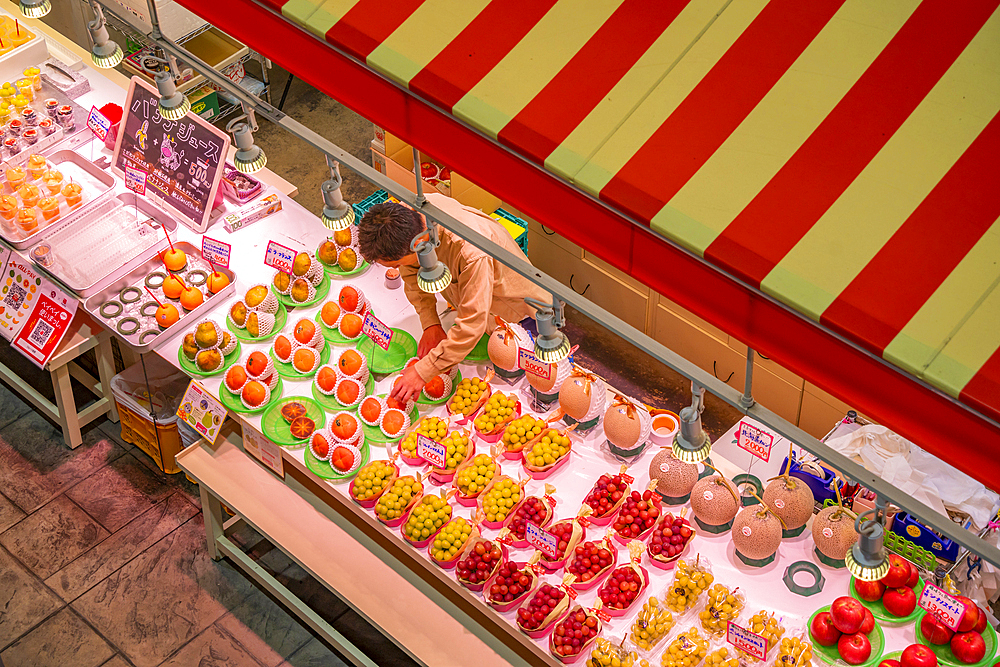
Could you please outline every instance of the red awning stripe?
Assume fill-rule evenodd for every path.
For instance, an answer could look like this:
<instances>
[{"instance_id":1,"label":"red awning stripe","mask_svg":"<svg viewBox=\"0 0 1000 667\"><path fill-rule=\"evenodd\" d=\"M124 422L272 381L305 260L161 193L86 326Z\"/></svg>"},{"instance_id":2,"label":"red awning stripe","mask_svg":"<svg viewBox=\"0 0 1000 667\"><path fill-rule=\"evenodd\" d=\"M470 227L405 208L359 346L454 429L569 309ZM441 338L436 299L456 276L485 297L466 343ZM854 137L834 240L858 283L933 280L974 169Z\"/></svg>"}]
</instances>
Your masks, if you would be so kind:
<instances>
[{"instance_id":1,"label":"red awning stripe","mask_svg":"<svg viewBox=\"0 0 1000 667\"><path fill-rule=\"evenodd\" d=\"M1000 348L998 348L965 386L959 396L961 400L988 414L996 414L997 397L1000 396ZM996 478L992 483L986 482L987 486L996 490L1000 487L1000 478ZM986 447L981 443L970 443L971 446Z\"/></svg>"},{"instance_id":2,"label":"red awning stripe","mask_svg":"<svg viewBox=\"0 0 1000 667\"><path fill-rule=\"evenodd\" d=\"M989 123L947 173L876 255L822 314L821 322L832 329L857 340L880 355L883 351L1000 216L1000 198L996 195L1000 180L1000 113Z\"/></svg>"},{"instance_id":3,"label":"red awning stripe","mask_svg":"<svg viewBox=\"0 0 1000 667\"><path fill-rule=\"evenodd\" d=\"M706 249L705 258L730 270L756 287L804 236L871 161L963 51L997 7L997 0L964 2L960 8L951 0L924 0L853 87L767 185Z\"/></svg>"},{"instance_id":4,"label":"red awning stripe","mask_svg":"<svg viewBox=\"0 0 1000 667\"><path fill-rule=\"evenodd\" d=\"M492 0L474 20L426 66L410 80L408 88L449 111L507 55L554 5L557 0Z\"/></svg>"},{"instance_id":5,"label":"red awning stripe","mask_svg":"<svg viewBox=\"0 0 1000 667\"><path fill-rule=\"evenodd\" d=\"M642 221L649 222L708 160L779 80L841 6L844 0L819 0L808 2L797 0L772 0L759 14L710 71L667 119L600 192L601 198Z\"/></svg>"},{"instance_id":6,"label":"red awning stripe","mask_svg":"<svg viewBox=\"0 0 1000 667\"><path fill-rule=\"evenodd\" d=\"M423 4L424 0L394 0L390 3L383 0L359 0L326 34L327 41L364 62L370 54Z\"/></svg>"},{"instance_id":7,"label":"red awning stripe","mask_svg":"<svg viewBox=\"0 0 1000 667\"><path fill-rule=\"evenodd\" d=\"M497 138L503 144L525 155L537 163L542 163L611 90L670 25L690 0L625 0L600 28L550 82L500 132Z\"/></svg>"}]
</instances>

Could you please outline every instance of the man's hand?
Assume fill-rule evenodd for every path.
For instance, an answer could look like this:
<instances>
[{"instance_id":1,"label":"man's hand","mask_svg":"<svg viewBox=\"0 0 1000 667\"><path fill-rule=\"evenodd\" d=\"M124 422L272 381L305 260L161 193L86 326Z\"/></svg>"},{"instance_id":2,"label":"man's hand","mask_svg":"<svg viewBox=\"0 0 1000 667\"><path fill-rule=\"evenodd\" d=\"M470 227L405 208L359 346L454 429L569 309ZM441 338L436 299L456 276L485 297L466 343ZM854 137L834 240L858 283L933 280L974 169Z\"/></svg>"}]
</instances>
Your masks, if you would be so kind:
<instances>
[{"instance_id":1,"label":"man's hand","mask_svg":"<svg viewBox=\"0 0 1000 667\"><path fill-rule=\"evenodd\" d=\"M400 380L396 383L391 393L391 397L405 403L412 399L416 400L425 384L413 366L409 366L403 373Z\"/></svg>"},{"instance_id":2,"label":"man's hand","mask_svg":"<svg viewBox=\"0 0 1000 667\"><path fill-rule=\"evenodd\" d=\"M435 348L439 343L447 338L447 334L440 325L432 325L425 330L418 345L418 357L422 358Z\"/></svg>"}]
</instances>

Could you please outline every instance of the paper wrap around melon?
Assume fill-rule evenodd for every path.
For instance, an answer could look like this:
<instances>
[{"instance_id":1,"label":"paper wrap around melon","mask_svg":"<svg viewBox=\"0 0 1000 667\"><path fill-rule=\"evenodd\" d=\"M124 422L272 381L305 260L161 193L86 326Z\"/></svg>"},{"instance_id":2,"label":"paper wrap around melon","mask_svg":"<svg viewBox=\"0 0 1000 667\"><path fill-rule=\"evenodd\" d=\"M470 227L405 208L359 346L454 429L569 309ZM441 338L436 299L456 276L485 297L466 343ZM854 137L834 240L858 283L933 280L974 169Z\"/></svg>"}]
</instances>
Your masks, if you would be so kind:
<instances>
[{"instance_id":1,"label":"paper wrap around melon","mask_svg":"<svg viewBox=\"0 0 1000 667\"><path fill-rule=\"evenodd\" d=\"M644 404L626 396L618 395L615 400L608 408L604 417L604 430L609 442L618 448L628 450L646 442L650 434L652 426L652 418Z\"/></svg>"},{"instance_id":2,"label":"paper wrap around melon","mask_svg":"<svg viewBox=\"0 0 1000 667\"><path fill-rule=\"evenodd\" d=\"M560 386L560 406L567 415L578 422L585 423L595 419L603 413L607 402L607 390L604 381L599 377L588 371L577 366L573 366L569 375Z\"/></svg>"},{"instance_id":3,"label":"paper wrap around melon","mask_svg":"<svg viewBox=\"0 0 1000 667\"><path fill-rule=\"evenodd\" d=\"M557 393L561 386L569 376L572 371L573 365L567 358L554 363L549 364L550 372L548 378L543 377L526 370L525 375L528 382L535 390L542 394L550 394Z\"/></svg>"},{"instance_id":4,"label":"paper wrap around melon","mask_svg":"<svg viewBox=\"0 0 1000 667\"><path fill-rule=\"evenodd\" d=\"M496 319L498 326L490 335L487 347L488 355L492 363L498 368L512 372L518 369L519 348L533 349L531 338L527 331L517 323L509 323L498 317Z\"/></svg>"}]
</instances>

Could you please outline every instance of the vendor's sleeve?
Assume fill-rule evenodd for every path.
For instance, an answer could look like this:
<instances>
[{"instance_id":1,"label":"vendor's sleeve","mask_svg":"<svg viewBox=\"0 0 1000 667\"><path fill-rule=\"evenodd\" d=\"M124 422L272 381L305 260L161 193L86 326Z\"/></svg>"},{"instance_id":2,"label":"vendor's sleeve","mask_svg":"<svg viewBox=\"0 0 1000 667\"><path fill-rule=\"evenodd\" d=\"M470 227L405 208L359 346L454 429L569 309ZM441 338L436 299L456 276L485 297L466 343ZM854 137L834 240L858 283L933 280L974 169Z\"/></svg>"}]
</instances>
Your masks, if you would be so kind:
<instances>
[{"instance_id":1,"label":"vendor's sleeve","mask_svg":"<svg viewBox=\"0 0 1000 667\"><path fill-rule=\"evenodd\" d=\"M493 288L493 267L489 258L484 257L468 264L458 277L457 293L461 296L455 306L457 313L455 324L448 332L448 337L440 343L430 352L417 362L415 368L420 377L425 381L461 362L473 349L486 331L489 319Z\"/></svg>"},{"instance_id":2,"label":"vendor's sleeve","mask_svg":"<svg viewBox=\"0 0 1000 667\"><path fill-rule=\"evenodd\" d=\"M423 330L435 325L440 325L440 319L437 313L437 295L424 292L417 287L417 267L404 266L400 268L400 274L404 284L404 293L407 299L411 303L418 315Z\"/></svg>"}]
</instances>

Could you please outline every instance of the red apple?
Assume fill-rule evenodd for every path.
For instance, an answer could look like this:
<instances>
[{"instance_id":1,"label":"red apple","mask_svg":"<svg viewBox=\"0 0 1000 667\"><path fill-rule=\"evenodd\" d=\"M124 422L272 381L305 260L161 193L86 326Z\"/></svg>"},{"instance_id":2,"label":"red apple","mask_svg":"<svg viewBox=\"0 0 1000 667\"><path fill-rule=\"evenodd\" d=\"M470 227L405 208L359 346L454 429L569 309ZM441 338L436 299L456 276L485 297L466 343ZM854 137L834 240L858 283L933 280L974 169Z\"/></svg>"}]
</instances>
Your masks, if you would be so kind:
<instances>
[{"instance_id":1,"label":"red apple","mask_svg":"<svg viewBox=\"0 0 1000 667\"><path fill-rule=\"evenodd\" d=\"M867 661L871 654L872 648L869 640L865 635L858 633L842 635L838 642L838 652L843 660L849 664L854 665L858 665Z\"/></svg>"},{"instance_id":2,"label":"red apple","mask_svg":"<svg viewBox=\"0 0 1000 667\"><path fill-rule=\"evenodd\" d=\"M883 597L882 602L888 612L898 617L904 617L909 615L916 609L916 596L912 588L904 586L902 587L888 589Z\"/></svg>"},{"instance_id":3,"label":"red apple","mask_svg":"<svg viewBox=\"0 0 1000 667\"><path fill-rule=\"evenodd\" d=\"M426 179L431 178L437 177L439 171L437 166L432 163L428 162L424 162L420 164L421 172L421 176Z\"/></svg>"},{"instance_id":4,"label":"red apple","mask_svg":"<svg viewBox=\"0 0 1000 667\"><path fill-rule=\"evenodd\" d=\"M875 602L881 600L886 588L884 584L879 581L863 581L855 579L853 582L855 593L863 600L871 602Z\"/></svg>"},{"instance_id":5,"label":"red apple","mask_svg":"<svg viewBox=\"0 0 1000 667\"><path fill-rule=\"evenodd\" d=\"M987 622L987 618L986 614L981 607L977 605L978 613L979 614L977 623L975 627L974 626L974 631L982 634L986 628Z\"/></svg>"},{"instance_id":6,"label":"red apple","mask_svg":"<svg viewBox=\"0 0 1000 667\"><path fill-rule=\"evenodd\" d=\"M958 659L967 664L977 663L984 658L986 649L984 641L979 633L973 631L956 633L952 638L950 644L952 651Z\"/></svg>"},{"instance_id":7,"label":"red apple","mask_svg":"<svg viewBox=\"0 0 1000 667\"><path fill-rule=\"evenodd\" d=\"M877 667L901 667L900 662L896 660L892 659L886 659L881 661Z\"/></svg>"},{"instance_id":8,"label":"red apple","mask_svg":"<svg viewBox=\"0 0 1000 667\"><path fill-rule=\"evenodd\" d=\"M810 634L813 640L820 645L829 647L835 645L841 637L841 633L834 624L831 613L825 611L816 615L810 627Z\"/></svg>"},{"instance_id":9,"label":"red apple","mask_svg":"<svg viewBox=\"0 0 1000 667\"><path fill-rule=\"evenodd\" d=\"M442 167L438 176L440 180L445 181L450 180L451 176L450 168L446 167Z\"/></svg>"},{"instance_id":10,"label":"red apple","mask_svg":"<svg viewBox=\"0 0 1000 667\"><path fill-rule=\"evenodd\" d=\"M888 558L890 567L888 573L880 580L888 588L896 588L906 585L910 577L911 572L909 563L899 555L895 554L890 554Z\"/></svg>"},{"instance_id":11,"label":"red apple","mask_svg":"<svg viewBox=\"0 0 1000 667\"><path fill-rule=\"evenodd\" d=\"M919 569L912 563L908 562L910 573L909 578L906 584L908 587L913 588L918 585L919 577Z\"/></svg>"},{"instance_id":12,"label":"red apple","mask_svg":"<svg viewBox=\"0 0 1000 667\"><path fill-rule=\"evenodd\" d=\"M964 596L956 596L956 599L965 604L965 611L962 617L957 630L958 633L964 633L974 630L978 622L979 614L979 607L971 600Z\"/></svg>"},{"instance_id":13,"label":"red apple","mask_svg":"<svg viewBox=\"0 0 1000 667\"><path fill-rule=\"evenodd\" d=\"M948 643L954 634L954 632L932 614L928 613L922 619L920 625L920 631L925 639L930 643L936 645L943 645Z\"/></svg>"},{"instance_id":14,"label":"red apple","mask_svg":"<svg viewBox=\"0 0 1000 667\"><path fill-rule=\"evenodd\" d=\"M912 644L902 651L899 663L901 667L937 667L938 663L937 657L931 649L921 644Z\"/></svg>"},{"instance_id":15,"label":"red apple","mask_svg":"<svg viewBox=\"0 0 1000 667\"><path fill-rule=\"evenodd\" d=\"M847 634L852 634L857 633L863 623L865 608L859 601L851 597L845 596L836 599L831 606L831 615L833 619L833 623L840 632Z\"/></svg>"},{"instance_id":16,"label":"red apple","mask_svg":"<svg viewBox=\"0 0 1000 667\"><path fill-rule=\"evenodd\" d=\"M871 611L865 608L864 620L859 631L861 633L867 635L873 631L875 626L875 619Z\"/></svg>"}]
</instances>

